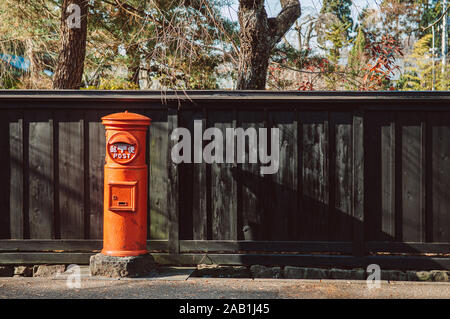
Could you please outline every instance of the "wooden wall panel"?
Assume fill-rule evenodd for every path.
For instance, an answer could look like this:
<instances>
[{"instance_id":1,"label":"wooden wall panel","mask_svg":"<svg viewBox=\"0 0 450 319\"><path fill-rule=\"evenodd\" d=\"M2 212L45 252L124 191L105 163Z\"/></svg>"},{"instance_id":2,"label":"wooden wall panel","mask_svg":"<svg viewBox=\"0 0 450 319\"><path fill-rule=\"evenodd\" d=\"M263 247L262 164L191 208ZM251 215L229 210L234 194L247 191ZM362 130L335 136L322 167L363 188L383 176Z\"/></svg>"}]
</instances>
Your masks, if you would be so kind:
<instances>
[{"instance_id":1,"label":"wooden wall panel","mask_svg":"<svg viewBox=\"0 0 450 319\"><path fill-rule=\"evenodd\" d=\"M450 115L446 113L436 113L431 115L432 135L432 218L432 242L450 242Z\"/></svg>"},{"instance_id":2,"label":"wooden wall panel","mask_svg":"<svg viewBox=\"0 0 450 319\"><path fill-rule=\"evenodd\" d=\"M237 214L237 165L225 163L226 147L226 128L232 128L236 126L235 112L227 112L217 111L208 114L208 125L220 129L223 135L223 157L224 163L213 163L211 166L211 187L212 223L212 239L223 240L236 240L238 235Z\"/></svg>"},{"instance_id":3,"label":"wooden wall panel","mask_svg":"<svg viewBox=\"0 0 450 319\"><path fill-rule=\"evenodd\" d=\"M88 111L86 114L86 121L88 121L89 146L84 148L88 150L89 178L89 195L90 199L89 204L89 239L103 239L103 213L104 191L104 170L106 147L105 130L104 125L101 124L100 119L104 114L98 111Z\"/></svg>"},{"instance_id":4,"label":"wooden wall panel","mask_svg":"<svg viewBox=\"0 0 450 319\"><path fill-rule=\"evenodd\" d=\"M58 123L58 127L59 169L59 208L60 230L60 235L62 239L80 239L84 238L84 196L85 192L84 187L84 141L83 120L73 114L72 118L62 115Z\"/></svg>"},{"instance_id":5,"label":"wooden wall panel","mask_svg":"<svg viewBox=\"0 0 450 319\"><path fill-rule=\"evenodd\" d=\"M149 155L149 208L150 212L149 219L150 224L149 233L149 238L154 239L167 239L169 235L169 216L167 199L168 187L168 168L167 170L168 154L169 136L167 118L167 112L161 111L155 111L147 114L152 120L149 131L148 151Z\"/></svg>"},{"instance_id":6,"label":"wooden wall panel","mask_svg":"<svg viewBox=\"0 0 450 319\"><path fill-rule=\"evenodd\" d=\"M301 112L299 116L302 127L302 134L303 138L302 147L302 204L300 218L302 222L301 233L302 240L324 240L329 238L328 229L329 210L328 206L329 202L329 171L328 162L329 158L328 135L328 116L327 112Z\"/></svg>"},{"instance_id":7,"label":"wooden wall panel","mask_svg":"<svg viewBox=\"0 0 450 319\"><path fill-rule=\"evenodd\" d=\"M9 136L10 142L9 144L10 148L9 152L10 186L9 190L10 198L9 202L10 206L9 212L10 214L10 239L24 239L24 213L23 171L24 167L23 154L23 118L12 118L11 116L9 124Z\"/></svg>"},{"instance_id":8,"label":"wooden wall panel","mask_svg":"<svg viewBox=\"0 0 450 319\"><path fill-rule=\"evenodd\" d=\"M28 188L29 192L28 197L29 207L28 211L29 231L29 237L35 239L51 239L55 238L54 209L54 165L53 156L54 152L53 145L53 119L47 117L51 115L46 112L38 113L33 112L31 113L26 113L25 121L29 128L28 133L28 155L29 161L28 166L29 170L28 174Z\"/></svg>"}]
</instances>

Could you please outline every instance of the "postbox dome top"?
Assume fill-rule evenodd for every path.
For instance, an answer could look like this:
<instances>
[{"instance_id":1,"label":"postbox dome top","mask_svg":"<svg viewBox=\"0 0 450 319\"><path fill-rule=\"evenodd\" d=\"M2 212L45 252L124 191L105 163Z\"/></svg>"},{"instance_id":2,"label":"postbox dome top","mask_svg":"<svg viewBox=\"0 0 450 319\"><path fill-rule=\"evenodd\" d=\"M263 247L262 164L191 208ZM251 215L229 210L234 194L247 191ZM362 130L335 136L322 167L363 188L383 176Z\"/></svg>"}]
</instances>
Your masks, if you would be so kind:
<instances>
[{"instance_id":1,"label":"postbox dome top","mask_svg":"<svg viewBox=\"0 0 450 319\"><path fill-rule=\"evenodd\" d=\"M103 124L119 124L125 125L129 124L130 125L142 125L147 126L149 125L151 120L149 117L139 114L126 111L124 112L115 113L102 117L102 120Z\"/></svg>"}]
</instances>

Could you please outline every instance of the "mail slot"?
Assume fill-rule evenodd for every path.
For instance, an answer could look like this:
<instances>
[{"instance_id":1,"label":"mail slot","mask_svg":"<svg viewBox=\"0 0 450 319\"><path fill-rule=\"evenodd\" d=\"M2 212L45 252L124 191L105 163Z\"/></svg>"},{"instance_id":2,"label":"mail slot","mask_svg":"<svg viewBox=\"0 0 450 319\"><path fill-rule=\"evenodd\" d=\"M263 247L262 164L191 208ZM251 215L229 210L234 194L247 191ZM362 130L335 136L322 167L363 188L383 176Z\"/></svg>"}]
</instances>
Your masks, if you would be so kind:
<instances>
[{"instance_id":1,"label":"mail slot","mask_svg":"<svg viewBox=\"0 0 450 319\"><path fill-rule=\"evenodd\" d=\"M146 135L151 119L145 116L134 113L125 112L108 115L102 118L102 122L105 126L106 132L106 151L104 171L104 215L103 248L101 253L105 255L121 257L142 255L147 254L146 244L147 240L147 224L148 170L145 159L146 149Z\"/></svg>"}]
</instances>

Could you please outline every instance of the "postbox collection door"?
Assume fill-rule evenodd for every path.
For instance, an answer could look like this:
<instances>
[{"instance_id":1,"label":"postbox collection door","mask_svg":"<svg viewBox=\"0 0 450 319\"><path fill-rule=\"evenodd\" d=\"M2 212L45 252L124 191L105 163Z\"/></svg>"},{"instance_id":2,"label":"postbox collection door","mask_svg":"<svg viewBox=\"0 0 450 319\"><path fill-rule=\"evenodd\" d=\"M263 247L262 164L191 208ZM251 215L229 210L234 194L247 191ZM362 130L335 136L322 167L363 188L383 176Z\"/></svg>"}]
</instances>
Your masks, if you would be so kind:
<instances>
[{"instance_id":1,"label":"postbox collection door","mask_svg":"<svg viewBox=\"0 0 450 319\"><path fill-rule=\"evenodd\" d=\"M124 182L108 182L109 204L109 210L114 211L123 211L136 212L137 194L138 186L137 188L138 181L133 181L129 182L124 181Z\"/></svg>"}]
</instances>

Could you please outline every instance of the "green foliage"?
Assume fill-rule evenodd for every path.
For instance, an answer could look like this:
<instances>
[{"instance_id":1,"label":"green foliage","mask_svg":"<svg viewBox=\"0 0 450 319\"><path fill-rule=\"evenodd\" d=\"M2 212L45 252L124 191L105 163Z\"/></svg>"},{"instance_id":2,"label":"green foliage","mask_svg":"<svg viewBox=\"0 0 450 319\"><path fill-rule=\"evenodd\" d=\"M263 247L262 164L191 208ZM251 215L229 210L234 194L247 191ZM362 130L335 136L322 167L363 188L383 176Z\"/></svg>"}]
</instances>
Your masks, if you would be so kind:
<instances>
[{"instance_id":1,"label":"green foliage","mask_svg":"<svg viewBox=\"0 0 450 319\"><path fill-rule=\"evenodd\" d=\"M325 31L326 33L326 39L332 43L332 47L328 51L328 59L333 63L337 64L341 55L341 49L345 46L349 44L347 37L347 31L350 25L341 23L335 23L330 26L329 30Z\"/></svg>"},{"instance_id":2,"label":"green foliage","mask_svg":"<svg viewBox=\"0 0 450 319\"><path fill-rule=\"evenodd\" d=\"M351 7L352 1L348 0L324 0L321 11L321 18L323 22L317 24L319 37L319 43L323 49L327 52L327 58L336 65L341 57L341 50L350 43L351 39L350 34L353 24L350 7Z\"/></svg>"},{"instance_id":3,"label":"green foliage","mask_svg":"<svg viewBox=\"0 0 450 319\"><path fill-rule=\"evenodd\" d=\"M348 37L348 34L352 27L353 23L351 16L351 10L352 0L324 0L322 6L321 13L331 13L335 15L338 19L341 25L344 26Z\"/></svg>"},{"instance_id":4,"label":"green foliage","mask_svg":"<svg viewBox=\"0 0 450 319\"><path fill-rule=\"evenodd\" d=\"M352 47L349 54L348 61L348 65L351 69L352 70L357 70L361 68L365 61L365 49L367 44L366 37L362 28L360 27L359 27Z\"/></svg>"},{"instance_id":5,"label":"green foliage","mask_svg":"<svg viewBox=\"0 0 450 319\"><path fill-rule=\"evenodd\" d=\"M57 5L61 1L41 0L2 0L0 3L0 53L26 57L31 63L30 67L33 72L23 72L13 68L5 68L0 65L0 88L18 88L27 89L42 88L51 83L50 79L42 71L45 69L52 71L57 56L60 19L59 21L60 10Z\"/></svg>"},{"instance_id":6,"label":"green foliage","mask_svg":"<svg viewBox=\"0 0 450 319\"><path fill-rule=\"evenodd\" d=\"M351 90L358 90L361 86L362 82L360 80L364 72L364 68L368 65L368 55L366 49L368 45L368 40L361 26L359 26L353 45L349 53L348 58L346 70L347 74L347 80L345 83L345 88Z\"/></svg>"},{"instance_id":7,"label":"green foliage","mask_svg":"<svg viewBox=\"0 0 450 319\"><path fill-rule=\"evenodd\" d=\"M419 0L418 3L420 14L418 33L419 38L422 38L423 36L432 32L431 28L424 30L423 29L427 28L430 24L437 20L442 14L442 0Z\"/></svg>"},{"instance_id":8,"label":"green foliage","mask_svg":"<svg viewBox=\"0 0 450 319\"><path fill-rule=\"evenodd\" d=\"M138 90L139 86L132 82L130 82L124 79L117 78L113 78L111 79L101 79L101 80L98 86L88 86L81 89L92 90Z\"/></svg>"},{"instance_id":9,"label":"green foliage","mask_svg":"<svg viewBox=\"0 0 450 319\"><path fill-rule=\"evenodd\" d=\"M419 75L416 70L408 70L398 79L396 87L398 90L413 91L418 90L421 86L421 79Z\"/></svg>"},{"instance_id":10,"label":"green foliage","mask_svg":"<svg viewBox=\"0 0 450 319\"><path fill-rule=\"evenodd\" d=\"M7 64L1 61L0 62L0 74L2 75L0 78L0 88L5 89L18 89L20 86L20 78L22 74L22 72L20 72L7 65Z\"/></svg>"},{"instance_id":11,"label":"green foliage","mask_svg":"<svg viewBox=\"0 0 450 319\"><path fill-rule=\"evenodd\" d=\"M432 34L426 34L415 43L413 52L405 59L406 65L406 69L400 78L397 83L397 88L400 90L433 90L433 70L434 68L435 88L437 90L448 90L450 82L449 76L443 77L441 70L442 65L440 61L433 62L430 50L432 47ZM448 74L448 70L446 70L446 74Z\"/></svg>"}]
</instances>

